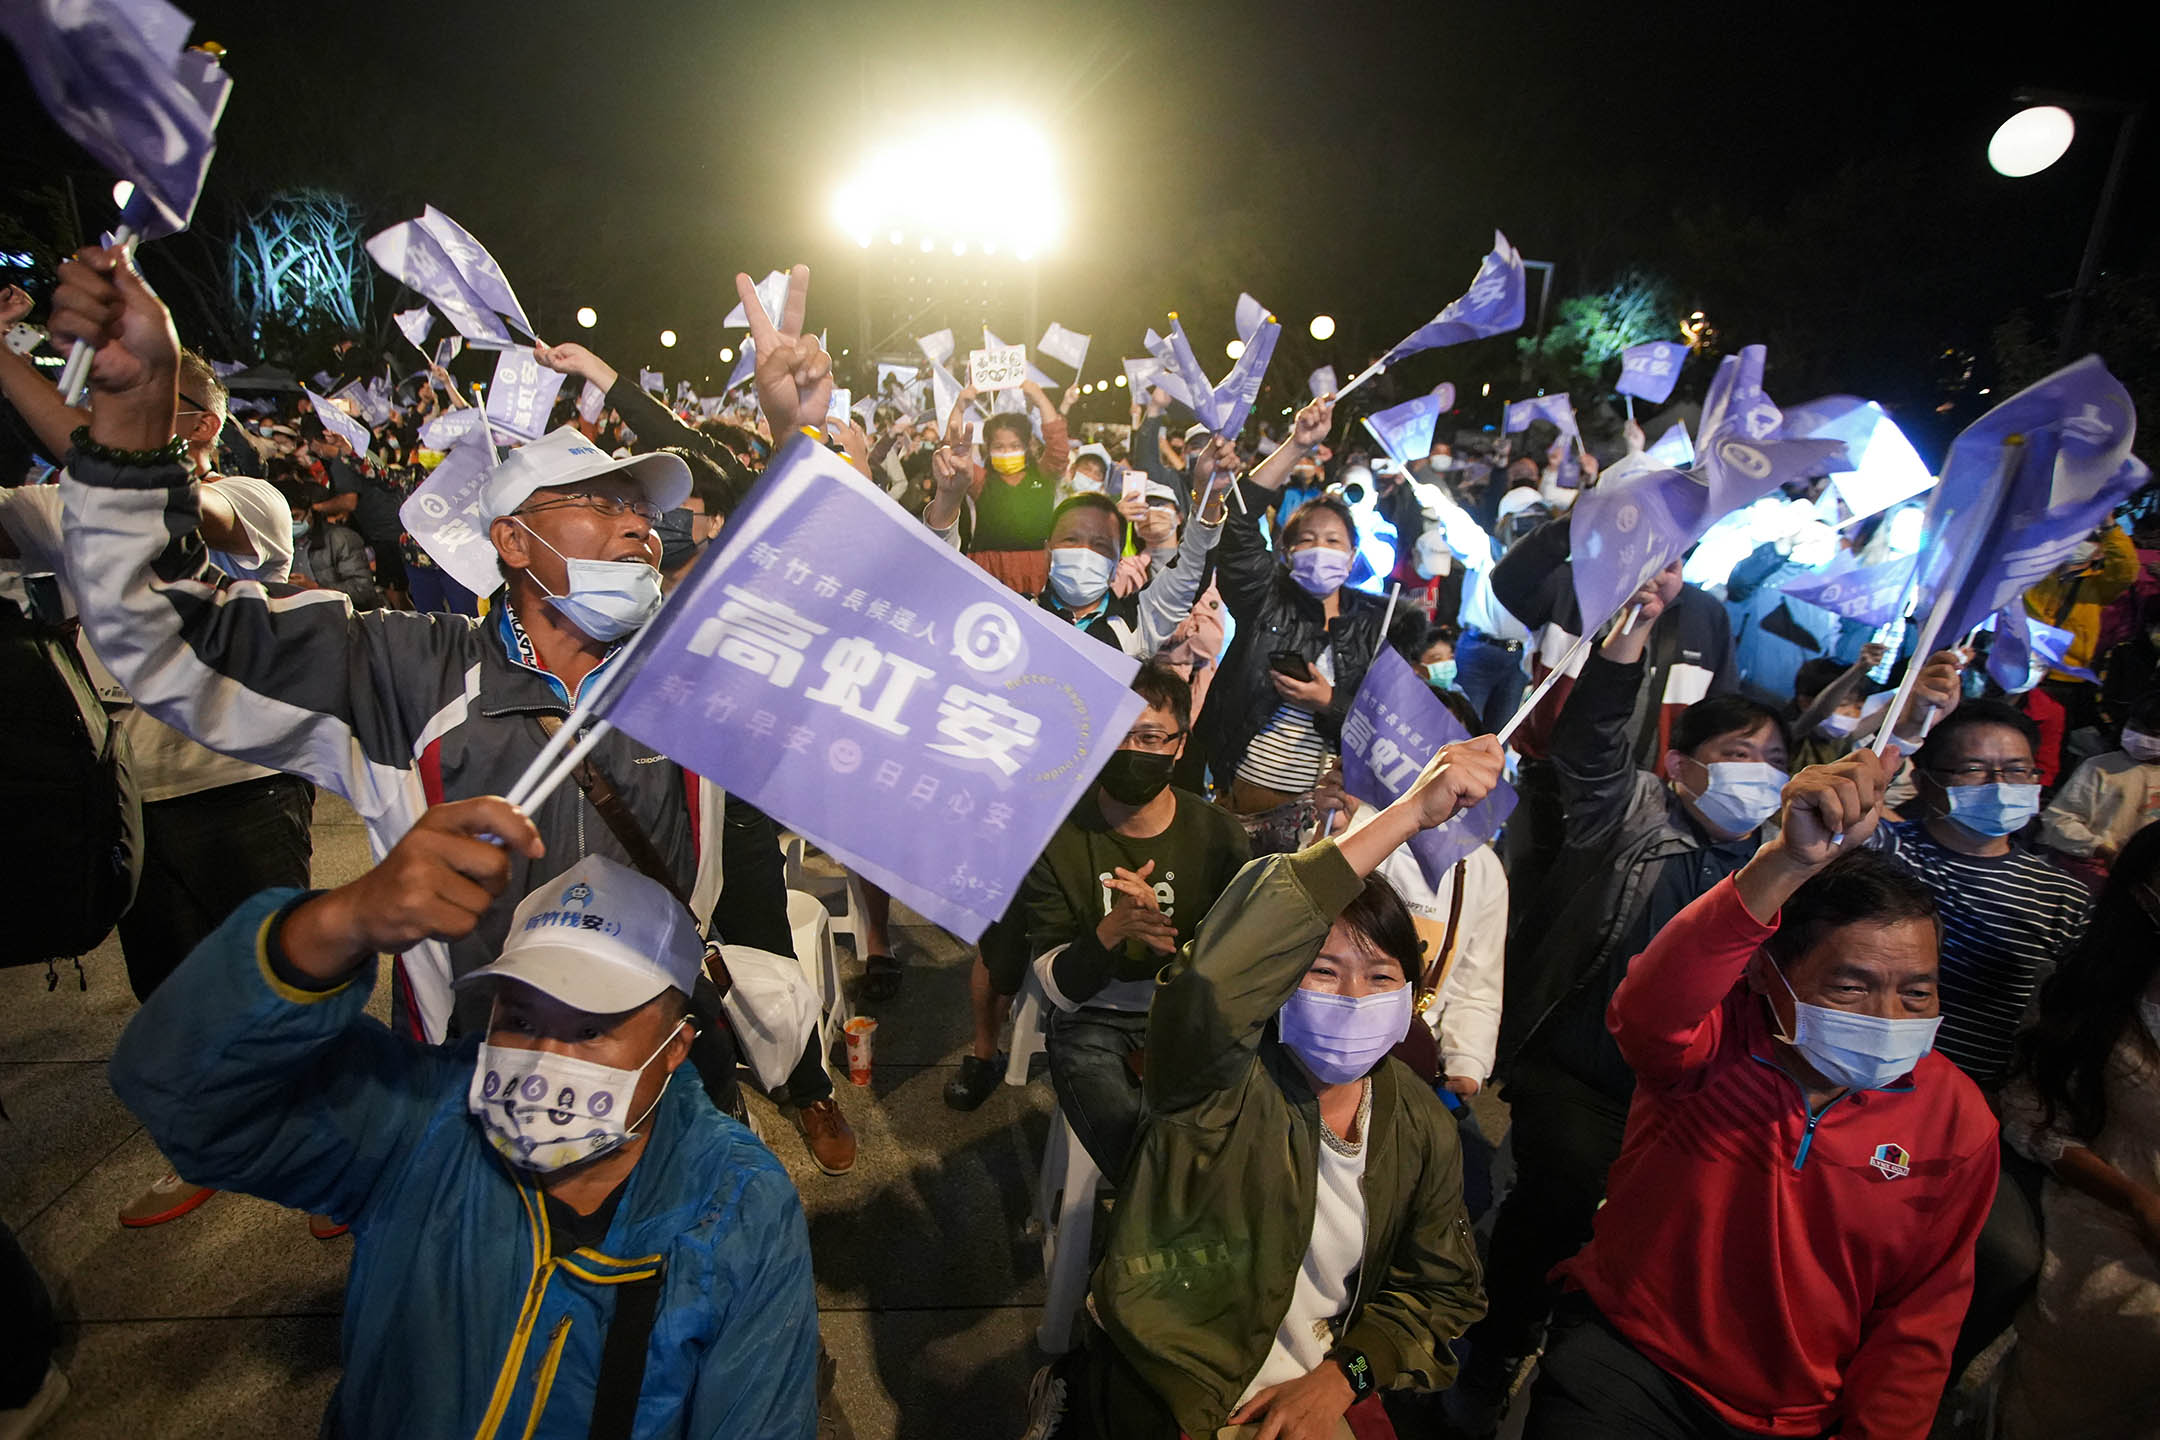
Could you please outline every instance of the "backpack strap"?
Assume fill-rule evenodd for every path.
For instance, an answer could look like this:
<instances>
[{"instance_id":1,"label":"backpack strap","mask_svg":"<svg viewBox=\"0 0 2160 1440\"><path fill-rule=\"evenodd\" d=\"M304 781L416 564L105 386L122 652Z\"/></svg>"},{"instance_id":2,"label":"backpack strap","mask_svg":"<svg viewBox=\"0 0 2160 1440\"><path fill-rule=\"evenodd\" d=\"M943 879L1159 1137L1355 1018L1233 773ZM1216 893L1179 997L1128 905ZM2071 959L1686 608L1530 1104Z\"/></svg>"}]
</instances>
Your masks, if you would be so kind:
<instances>
[{"instance_id":1,"label":"backpack strap","mask_svg":"<svg viewBox=\"0 0 2160 1440\"><path fill-rule=\"evenodd\" d=\"M618 1285L616 1305L604 1341L588 1434L589 1440L630 1440L648 1357L650 1338L665 1277L665 1260L651 1276Z\"/></svg>"}]
</instances>

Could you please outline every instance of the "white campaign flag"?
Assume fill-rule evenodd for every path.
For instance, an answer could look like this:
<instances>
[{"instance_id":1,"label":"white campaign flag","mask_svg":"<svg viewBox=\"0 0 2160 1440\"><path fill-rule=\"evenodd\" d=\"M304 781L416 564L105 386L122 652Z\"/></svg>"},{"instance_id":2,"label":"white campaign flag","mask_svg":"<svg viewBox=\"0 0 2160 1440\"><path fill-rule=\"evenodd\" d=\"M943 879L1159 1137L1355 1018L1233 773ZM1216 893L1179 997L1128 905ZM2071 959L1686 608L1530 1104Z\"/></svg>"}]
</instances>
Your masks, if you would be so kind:
<instances>
[{"instance_id":1,"label":"white campaign flag","mask_svg":"<svg viewBox=\"0 0 2160 1440\"><path fill-rule=\"evenodd\" d=\"M1071 367L1077 373L1083 370L1086 356L1091 340L1091 336L1070 330L1058 323L1052 321L1036 347L1040 353Z\"/></svg>"}]
</instances>

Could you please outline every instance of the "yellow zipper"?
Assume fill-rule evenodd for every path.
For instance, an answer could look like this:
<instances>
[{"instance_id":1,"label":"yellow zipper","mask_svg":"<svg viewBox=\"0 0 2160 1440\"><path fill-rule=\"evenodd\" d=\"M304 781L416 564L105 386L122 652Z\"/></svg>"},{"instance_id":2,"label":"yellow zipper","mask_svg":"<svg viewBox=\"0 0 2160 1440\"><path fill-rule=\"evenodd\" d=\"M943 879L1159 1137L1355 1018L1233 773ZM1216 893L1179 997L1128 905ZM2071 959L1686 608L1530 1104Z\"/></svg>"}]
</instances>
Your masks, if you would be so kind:
<instances>
[{"instance_id":1,"label":"yellow zipper","mask_svg":"<svg viewBox=\"0 0 2160 1440\"><path fill-rule=\"evenodd\" d=\"M571 1317L566 1313L557 1323L551 1335L550 1344L538 1374L534 1399L526 1428L523 1433L523 1440L532 1440L548 1399L571 1324Z\"/></svg>"},{"instance_id":2,"label":"yellow zipper","mask_svg":"<svg viewBox=\"0 0 2160 1440\"><path fill-rule=\"evenodd\" d=\"M551 1239L539 1207L527 1195L522 1184L517 1190L532 1230L535 1262L528 1289L488 1407L474 1440L494 1440L522 1369L522 1360L555 1263L551 1251ZM567 1315L557 1328L558 1341L568 1321Z\"/></svg>"}]
</instances>

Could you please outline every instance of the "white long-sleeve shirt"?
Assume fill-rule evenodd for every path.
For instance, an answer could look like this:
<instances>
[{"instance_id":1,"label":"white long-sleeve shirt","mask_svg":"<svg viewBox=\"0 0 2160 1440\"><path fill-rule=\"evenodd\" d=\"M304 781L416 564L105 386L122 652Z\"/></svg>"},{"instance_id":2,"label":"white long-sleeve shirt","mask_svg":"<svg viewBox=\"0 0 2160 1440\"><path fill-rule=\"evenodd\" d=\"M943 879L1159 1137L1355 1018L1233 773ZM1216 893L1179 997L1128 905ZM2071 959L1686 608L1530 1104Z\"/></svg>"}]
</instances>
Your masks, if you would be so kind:
<instances>
[{"instance_id":1,"label":"white long-sleeve shirt","mask_svg":"<svg viewBox=\"0 0 2160 1440\"><path fill-rule=\"evenodd\" d=\"M2119 749L2082 762L2042 814L2043 839L2048 846L2070 856L2090 857L2101 842L2119 850L2138 830L2160 818L2160 763L2138 761Z\"/></svg>"}]
</instances>

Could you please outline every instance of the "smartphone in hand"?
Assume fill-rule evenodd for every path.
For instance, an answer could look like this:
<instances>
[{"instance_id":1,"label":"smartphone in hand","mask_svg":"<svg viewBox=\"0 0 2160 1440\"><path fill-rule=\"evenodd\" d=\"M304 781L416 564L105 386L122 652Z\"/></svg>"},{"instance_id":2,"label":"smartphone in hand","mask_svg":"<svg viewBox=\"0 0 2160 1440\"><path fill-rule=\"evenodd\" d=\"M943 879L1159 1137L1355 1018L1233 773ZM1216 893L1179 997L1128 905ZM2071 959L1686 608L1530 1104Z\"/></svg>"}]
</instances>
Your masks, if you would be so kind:
<instances>
[{"instance_id":1,"label":"smartphone in hand","mask_svg":"<svg viewBox=\"0 0 2160 1440\"><path fill-rule=\"evenodd\" d=\"M1310 682L1314 677L1310 664L1299 652L1286 650L1270 653L1269 664L1271 669L1292 679Z\"/></svg>"}]
</instances>

